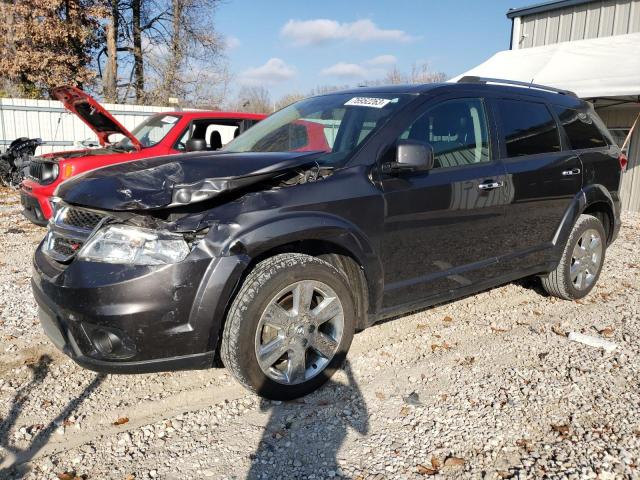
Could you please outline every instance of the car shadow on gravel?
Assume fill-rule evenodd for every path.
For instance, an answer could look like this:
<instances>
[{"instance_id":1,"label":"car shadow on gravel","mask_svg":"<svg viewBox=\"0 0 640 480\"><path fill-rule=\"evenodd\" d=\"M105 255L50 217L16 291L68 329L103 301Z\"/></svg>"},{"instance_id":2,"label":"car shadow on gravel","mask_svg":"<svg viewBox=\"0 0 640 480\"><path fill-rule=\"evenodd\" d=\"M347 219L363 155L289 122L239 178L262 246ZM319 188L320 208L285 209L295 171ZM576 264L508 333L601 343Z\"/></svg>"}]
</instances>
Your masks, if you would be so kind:
<instances>
[{"instance_id":1,"label":"car shadow on gravel","mask_svg":"<svg viewBox=\"0 0 640 480\"><path fill-rule=\"evenodd\" d=\"M349 364L346 360L343 369L347 381L347 385L331 380L319 390L303 398L287 402L280 402L261 399L260 408L271 413L256 451L250 456L251 464L247 479L253 480L279 478L298 478L307 477L312 474L317 478L331 478L340 475L341 471L338 460L339 450L351 428L361 435L367 434L369 427L369 417L367 407L362 394L356 382Z\"/></svg>"},{"instance_id":2,"label":"car shadow on gravel","mask_svg":"<svg viewBox=\"0 0 640 480\"><path fill-rule=\"evenodd\" d=\"M8 413L5 418L0 418L0 447L3 451L4 457L0 455L0 478L22 478L29 470L28 462L47 444L51 436L55 431L79 406L105 379L105 374L98 374L83 390L79 395L69 401L65 408L48 424L41 427L31 440L30 444L25 448L21 449L14 446L9 438L10 432L19 418L25 403L30 397L32 393L44 380L49 372L49 366L53 360L47 355L42 355L35 364L28 365L32 372L32 379L28 384L20 388L14 396Z\"/></svg>"}]
</instances>

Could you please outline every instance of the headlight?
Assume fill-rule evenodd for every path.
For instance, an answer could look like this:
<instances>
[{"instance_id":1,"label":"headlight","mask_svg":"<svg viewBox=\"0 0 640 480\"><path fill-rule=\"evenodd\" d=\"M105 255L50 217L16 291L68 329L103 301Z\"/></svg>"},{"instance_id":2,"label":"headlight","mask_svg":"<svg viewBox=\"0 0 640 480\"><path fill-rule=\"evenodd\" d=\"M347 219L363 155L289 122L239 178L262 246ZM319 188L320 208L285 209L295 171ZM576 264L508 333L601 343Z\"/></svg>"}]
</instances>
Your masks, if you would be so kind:
<instances>
[{"instance_id":1,"label":"headlight","mask_svg":"<svg viewBox=\"0 0 640 480\"><path fill-rule=\"evenodd\" d=\"M147 265L156 265L176 263L181 261L189 254L189 248L183 237L180 235L146 229L118 225L116 226L108 226L98 231L82 248L78 254L79 259L118 264Z\"/></svg>"}]
</instances>

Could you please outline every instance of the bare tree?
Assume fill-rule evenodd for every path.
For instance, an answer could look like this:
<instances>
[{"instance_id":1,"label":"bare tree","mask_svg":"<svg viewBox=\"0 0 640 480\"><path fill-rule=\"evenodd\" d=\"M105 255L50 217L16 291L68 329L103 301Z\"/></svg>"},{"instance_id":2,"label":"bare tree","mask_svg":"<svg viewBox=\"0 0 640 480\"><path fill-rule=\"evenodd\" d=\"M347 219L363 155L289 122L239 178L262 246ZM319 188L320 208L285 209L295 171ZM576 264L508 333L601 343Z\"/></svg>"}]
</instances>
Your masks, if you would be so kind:
<instances>
[{"instance_id":1,"label":"bare tree","mask_svg":"<svg viewBox=\"0 0 640 480\"><path fill-rule=\"evenodd\" d=\"M350 88L350 85L321 85L315 87L311 90L309 92L307 96L312 96L321 95L333 92Z\"/></svg>"},{"instance_id":2,"label":"bare tree","mask_svg":"<svg viewBox=\"0 0 640 480\"><path fill-rule=\"evenodd\" d=\"M298 93L289 93L280 98L275 104L275 110L279 110L288 106L306 97L304 94Z\"/></svg>"},{"instance_id":3,"label":"bare tree","mask_svg":"<svg viewBox=\"0 0 640 480\"><path fill-rule=\"evenodd\" d=\"M263 86L246 86L241 88L237 95L236 100L232 103L231 108L237 111L242 111L258 113L269 113L273 112L273 107L270 96L269 90Z\"/></svg>"},{"instance_id":4,"label":"bare tree","mask_svg":"<svg viewBox=\"0 0 640 480\"><path fill-rule=\"evenodd\" d=\"M120 0L110 0L109 20L106 30L106 45L105 49L107 56L107 63L103 77L103 94L107 102L115 103L118 101L117 94L118 66L117 56L118 52L119 25L120 17Z\"/></svg>"},{"instance_id":5,"label":"bare tree","mask_svg":"<svg viewBox=\"0 0 640 480\"><path fill-rule=\"evenodd\" d=\"M172 0L172 29L169 41L169 52L164 74L164 80L161 95L167 97L173 92L177 90L177 77L180 67L184 61L184 39L181 37L185 22L184 13L186 0Z\"/></svg>"},{"instance_id":6,"label":"bare tree","mask_svg":"<svg viewBox=\"0 0 640 480\"><path fill-rule=\"evenodd\" d=\"M411 72L408 78L408 83L414 84L437 83L445 82L447 75L442 72L435 72L431 70L429 64L425 62L421 63L415 63L412 65Z\"/></svg>"},{"instance_id":7,"label":"bare tree","mask_svg":"<svg viewBox=\"0 0 640 480\"><path fill-rule=\"evenodd\" d=\"M142 103L144 96L144 88L145 84L144 73L144 63L142 47L142 33L141 4L142 0L131 0L131 25L132 33L134 73L134 86L136 102L138 103Z\"/></svg>"},{"instance_id":8,"label":"bare tree","mask_svg":"<svg viewBox=\"0 0 640 480\"><path fill-rule=\"evenodd\" d=\"M224 40L216 32L214 22L214 12L220 0L171 0L171 7L166 20L162 20L149 36L149 42L154 52L148 55L148 62L155 76L148 90L148 96L159 102L166 102L169 97L176 97L184 101L199 88L198 82L204 77L211 81L225 83L229 77L225 59L222 54L225 44ZM225 85L216 85L225 89Z\"/></svg>"},{"instance_id":9,"label":"bare tree","mask_svg":"<svg viewBox=\"0 0 640 480\"><path fill-rule=\"evenodd\" d=\"M406 77L403 73L399 71L398 67L395 65L389 69L385 76L383 83L386 84L401 84L406 83Z\"/></svg>"},{"instance_id":10,"label":"bare tree","mask_svg":"<svg viewBox=\"0 0 640 480\"><path fill-rule=\"evenodd\" d=\"M389 69L385 76L382 80L375 80L368 85L393 84L413 84L436 83L442 82L446 80L447 76L444 72L435 72L431 70L430 65L426 62L421 62L419 63L413 63L409 73L402 72L395 65Z\"/></svg>"}]
</instances>

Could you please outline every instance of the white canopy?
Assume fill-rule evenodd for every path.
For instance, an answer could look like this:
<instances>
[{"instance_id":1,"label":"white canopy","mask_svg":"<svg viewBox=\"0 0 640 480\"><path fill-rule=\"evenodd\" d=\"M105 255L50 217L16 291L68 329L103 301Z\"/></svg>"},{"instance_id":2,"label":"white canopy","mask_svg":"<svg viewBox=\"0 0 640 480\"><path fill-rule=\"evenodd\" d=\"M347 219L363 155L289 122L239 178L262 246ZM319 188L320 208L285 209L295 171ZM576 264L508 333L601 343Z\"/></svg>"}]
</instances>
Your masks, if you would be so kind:
<instances>
[{"instance_id":1,"label":"white canopy","mask_svg":"<svg viewBox=\"0 0 640 480\"><path fill-rule=\"evenodd\" d=\"M456 81L463 76L468 75L531 82L572 91L582 98L611 97L619 97L631 95L640 95L640 33L629 34L600 38L566 42L539 47L502 51L497 53L483 63L450 81Z\"/></svg>"}]
</instances>

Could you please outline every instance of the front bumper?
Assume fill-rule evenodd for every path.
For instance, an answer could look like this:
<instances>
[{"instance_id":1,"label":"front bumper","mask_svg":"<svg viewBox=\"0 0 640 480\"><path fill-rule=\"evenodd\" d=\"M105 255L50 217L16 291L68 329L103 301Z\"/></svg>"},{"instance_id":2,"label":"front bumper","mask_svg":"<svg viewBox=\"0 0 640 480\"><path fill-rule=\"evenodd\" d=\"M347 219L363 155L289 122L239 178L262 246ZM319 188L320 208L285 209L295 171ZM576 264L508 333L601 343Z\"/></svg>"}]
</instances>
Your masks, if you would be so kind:
<instances>
[{"instance_id":1,"label":"front bumper","mask_svg":"<svg viewBox=\"0 0 640 480\"><path fill-rule=\"evenodd\" d=\"M22 189L20 192L20 196L21 204L23 209L22 213L28 220L37 225L42 226L46 226L51 215L51 207L48 202L47 199L43 200L45 208L42 207L42 201Z\"/></svg>"},{"instance_id":2,"label":"front bumper","mask_svg":"<svg viewBox=\"0 0 640 480\"><path fill-rule=\"evenodd\" d=\"M81 366L96 371L114 373L141 373L161 371L208 368L213 366L222 322L228 301L245 264L240 257L211 258L200 252L191 254L186 260L177 264L156 267L119 265L75 260L68 265L62 265L47 257L39 247L35 252L32 288L40 310L39 316L43 329L55 345ZM106 351L98 338L110 335L118 339L114 351Z\"/></svg>"}]
</instances>

